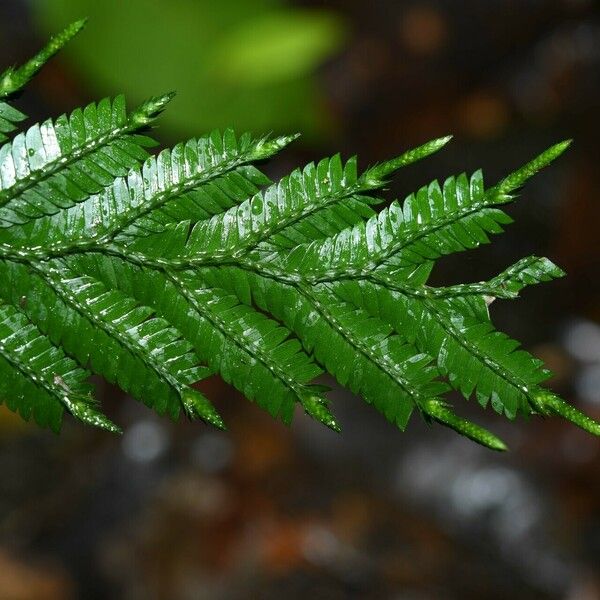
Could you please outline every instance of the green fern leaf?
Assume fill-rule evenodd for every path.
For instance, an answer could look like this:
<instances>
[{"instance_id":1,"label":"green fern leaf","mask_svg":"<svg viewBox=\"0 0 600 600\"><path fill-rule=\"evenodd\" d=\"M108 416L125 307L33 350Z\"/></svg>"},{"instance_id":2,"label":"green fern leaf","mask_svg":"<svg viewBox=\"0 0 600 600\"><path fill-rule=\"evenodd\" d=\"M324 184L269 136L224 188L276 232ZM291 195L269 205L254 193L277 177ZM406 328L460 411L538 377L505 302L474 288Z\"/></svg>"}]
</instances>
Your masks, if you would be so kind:
<instances>
[{"instance_id":1,"label":"green fern leaf","mask_svg":"<svg viewBox=\"0 0 600 600\"><path fill-rule=\"evenodd\" d=\"M387 289L422 298L480 297L488 306L495 298L512 299L518 297L520 291L527 286L549 281L556 278L562 277L566 274L548 259L531 256L520 260L489 280L475 283L436 287L425 286L429 273L430 262L425 263L426 270L397 270L391 275L379 271L369 276L368 280L374 283L382 285Z\"/></svg>"},{"instance_id":2,"label":"green fern leaf","mask_svg":"<svg viewBox=\"0 0 600 600\"><path fill-rule=\"evenodd\" d=\"M255 401L273 416L278 416L285 422L290 422L296 401L302 404L315 396L322 397L309 382L320 374L321 370L301 349L300 344L290 337L289 330L250 307L241 303L235 295L220 287L207 285L193 274L182 273L147 271L126 262L91 256L77 259L79 268L93 274L108 285L114 286L154 309L158 315L176 326L193 345L199 357L248 398Z\"/></svg>"},{"instance_id":3,"label":"green fern leaf","mask_svg":"<svg viewBox=\"0 0 600 600\"><path fill-rule=\"evenodd\" d=\"M356 172L356 161L352 159L344 165L337 155L329 159L324 159L317 164L310 163L302 171L297 170L263 192L226 211L211 218L197 222L185 237L177 228L169 229L151 238L140 240L134 248L149 256L163 256L168 247L169 256L189 265L231 257L245 253L266 243L285 247L307 235L309 230L321 237L345 222L339 204L346 199L353 201L351 207L346 206L347 212L352 213L361 204L378 202L367 197L361 193L384 186L385 180L374 177L369 170L359 178ZM387 172L405 165L438 148L442 143L431 143L419 151L410 151L392 162L393 167L388 167ZM355 213L355 219L361 217L361 212Z\"/></svg>"},{"instance_id":4,"label":"green fern leaf","mask_svg":"<svg viewBox=\"0 0 600 600\"><path fill-rule=\"evenodd\" d=\"M8 134L16 130L18 124L27 118L24 114L5 102L0 101L0 144L8 139Z\"/></svg>"},{"instance_id":5,"label":"green fern leaf","mask_svg":"<svg viewBox=\"0 0 600 600\"><path fill-rule=\"evenodd\" d=\"M255 303L260 309L272 314L296 334L307 352L313 354L317 361L343 385L372 404L391 422L403 430L415 406L446 391L448 386L435 380L438 373L430 364L432 359L392 334L392 328L381 320L338 299L325 289L316 290L284 284L236 269L204 269L201 276L212 284L224 287L248 304Z\"/></svg>"},{"instance_id":6,"label":"green fern leaf","mask_svg":"<svg viewBox=\"0 0 600 600\"><path fill-rule=\"evenodd\" d=\"M464 297L435 299L411 296L365 282L349 282L335 285L337 295L351 298L353 302L377 316L383 316L397 332L424 352L437 357L438 367L447 375L452 386L459 390L468 398L475 392L480 403L485 407L490 401L495 410L513 419L519 411L529 415L533 407L531 398L539 389L539 384L549 377L549 372L541 368L541 362L522 350L517 350L519 344L493 328L486 315L482 318L482 305L473 305L474 300Z\"/></svg>"},{"instance_id":7,"label":"green fern leaf","mask_svg":"<svg viewBox=\"0 0 600 600\"><path fill-rule=\"evenodd\" d=\"M130 115L126 115L124 96L119 96L113 102L107 99L74 111L69 117L63 116L56 120L33 126L0 149L0 163L2 167L0 182L0 226L8 227L58 212L62 209L70 207L109 186L116 177L123 176L148 156L145 148L155 144L150 138L132 134L138 128L156 116L171 97L167 96L146 104Z\"/></svg>"},{"instance_id":8,"label":"green fern leaf","mask_svg":"<svg viewBox=\"0 0 600 600\"><path fill-rule=\"evenodd\" d=\"M38 424L58 430L63 407L83 422L115 432L120 431L98 409L91 395L91 387L86 381L88 373L79 367L76 362L69 358L34 326L21 311L10 305L0 304L0 367L3 375L1 392L8 407L19 412L26 420L32 415Z\"/></svg>"},{"instance_id":9,"label":"green fern leaf","mask_svg":"<svg viewBox=\"0 0 600 600\"><path fill-rule=\"evenodd\" d=\"M501 233L503 224L512 222L504 212L492 207L509 199L496 193L485 195L481 173L477 172L469 181L465 176L447 179L442 189L436 181L408 197L403 204L396 202L368 220L327 239L297 246L285 258L281 268L288 271L301 271L305 277L318 281L335 280L345 273L360 275L377 270L388 272L394 269L410 267L438 258L443 255L476 247L480 244L489 242L487 233Z\"/></svg>"},{"instance_id":10,"label":"green fern leaf","mask_svg":"<svg viewBox=\"0 0 600 600\"><path fill-rule=\"evenodd\" d=\"M197 405L206 407L203 412L189 411L183 399L200 393L187 387L211 374L208 368L201 366L190 344L185 341L180 333L162 319L152 318L154 310L115 290L108 289L99 281L89 276L78 275L64 263L55 262L34 264L29 272L20 264L0 263L0 272L10 291L5 300L23 306L23 311L55 344L60 345L82 365L88 365L94 371L162 414L167 413L176 419L182 406L189 416L201 418L219 427L223 427L222 421L207 399Z\"/></svg>"},{"instance_id":11,"label":"green fern leaf","mask_svg":"<svg viewBox=\"0 0 600 600\"><path fill-rule=\"evenodd\" d=\"M53 56L85 26L85 19L69 25L63 32L52 38L44 48L35 56L20 67L9 67L0 76L0 144L8 139L8 134L16 130L18 124L27 118L25 114L15 108L5 100L22 90L33 76L37 73L48 60Z\"/></svg>"},{"instance_id":12,"label":"green fern leaf","mask_svg":"<svg viewBox=\"0 0 600 600\"><path fill-rule=\"evenodd\" d=\"M3 99L22 90L29 81L43 66L54 55L76 35L82 30L86 23L85 19L74 22L66 27L62 32L55 36L33 57L23 65L17 68L10 67L4 71L0 77L0 99Z\"/></svg>"},{"instance_id":13,"label":"green fern leaf","mask_svg":"<svg viewBox=\"0 0 600 600\"><path fill-rule=\"evenodd\" d=\"M560 415L594 434L600 434L600 425L541 386L550 373L516 342L494 328L488 308L493 299L515 299L524 287L564 275L549 259L528 256L486 281L435 287L427 282L437 259L487 243L512 220L500 207L513 201L515 190L564 151L569 142L559 143L486 190L481 172L436 181L379 211L380 191L394 172L441 149L450 138L439 138L358 173L356 157L344 162L339 155L310 164L273 183L255 166L287 146L296 136L261 138L216 131L149 156L148 149L155 143L143 134L173 95L155 96L128 114L123 97L102 100L9 137L25 117L8 102L50 56L84 25L81 21L68 28L23 67L8 69L0 78L0 156L0 395L6 406L57 431L65 409L80 420L115 432L118 428L102 414L86 378L93 371L158 412L176 418L182 413L222 428L224 424L213 405L193 384L215 373L272 415L289 424L297 407L336 432L341 428L330 409L325 387L313 381L325 371L377 409L394 425L404 430L413 412L497 451L507 448L495 435L455 414L443 397L451 387L512 419L518 414Z\"/></svg>"},{"instance_id":14,"label":"green fern leaf","mask_svg":"<svg viewBox=\"0 0 600 600\"><path fill-rule=\"evenodd\" d=\"M144 217L161 207L181 194L218 180L231 196L238 192L234 190L240 179L230 184L223 178L235 170L242 178L246 173L251 178L246 185L253 186L256 176L255 172L246 170L246 164L256 160L266 158L289 142L289 137L253 140L247 134L241 137L239 143L227 132L222 136L218 131L210 135L178 145L171 151L165 149L156 157L151 157L145 161L142 169L131 169L125 177L118 177L107 187L98 193L88 195L87 199L48 217L40 218L25 224L16 231L12 228L0 231L0 243L21 247L21 252L30 251L30 255L43 259L49 256L60 256L75 249L92 249L100 245L104 250L106 243L120 236L124 241L137 234L139 227L146 229Z\"/></svg>"}]
</instances>

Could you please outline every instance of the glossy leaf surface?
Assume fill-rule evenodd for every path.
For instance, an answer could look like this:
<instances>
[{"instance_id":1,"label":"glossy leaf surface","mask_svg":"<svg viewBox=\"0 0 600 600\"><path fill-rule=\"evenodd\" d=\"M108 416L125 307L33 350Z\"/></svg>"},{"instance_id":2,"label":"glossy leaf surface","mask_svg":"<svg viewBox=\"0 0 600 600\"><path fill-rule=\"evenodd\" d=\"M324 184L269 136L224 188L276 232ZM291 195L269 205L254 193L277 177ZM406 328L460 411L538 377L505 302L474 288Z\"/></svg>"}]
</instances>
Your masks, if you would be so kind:
<instances>
[{"instance_id":1,"label":"glossy leaf surface","mask_svg":"<svg viewBox=\"0 0 600 600\"><path fill-rule=\"evenodd\" d=\"M193 385L215 373L271 415L289 425L297 408L334 430L340 430L323 385L314 380L325 372L370 404L395 426L404 430L413 412L497 451L507 448L495 435L455 414L443 396L452 388L511 419L534 414L563 416L596 435L600 426L541 385L551 375L538 360L493 326L488 308L494 299L515 299L524 287L564 275L548 258L526 257L485 281L438 287L427 282L438 258L484 245L512 221L501 208L515 200L513 192L565 150L567 143L557 144L495 185L485 186L481 171L436 181L377 212L381 192L394 172L441 149L450 138L439 138L367 169L359 169L356 157L343 161L339 155L310 164L272 183L255 165L283 149L296 136L260 137L219 130L149 155L153 143L144 133L173 95L153 97L129 113L121 95L14 133L23 116L5 101L82 25L76 23L25 66L5 72L0 90L0 222L0 400L26 418L58 431L65 410L83 422L117 432L94 399L87 379L92 371L152 408L175 419L182 413L220 428L226 427L214 406Z\"/></svg>"}]
</instances>

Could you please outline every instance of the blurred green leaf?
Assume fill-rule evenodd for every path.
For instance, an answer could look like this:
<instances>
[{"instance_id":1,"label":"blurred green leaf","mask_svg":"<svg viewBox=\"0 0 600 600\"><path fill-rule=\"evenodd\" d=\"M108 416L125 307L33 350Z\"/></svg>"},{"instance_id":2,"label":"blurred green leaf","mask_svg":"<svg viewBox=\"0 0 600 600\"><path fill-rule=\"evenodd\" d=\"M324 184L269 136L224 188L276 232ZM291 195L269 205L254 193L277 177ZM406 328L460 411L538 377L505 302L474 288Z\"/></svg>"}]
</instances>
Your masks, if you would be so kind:
<instances>
[{"instance_id":1,"label":"blurred green leaf","mask_svg":"<svg viewBox=\"0 0 600 600\"><path fill-rule=\"evenodd\" d=\"M250 85L264 85L295 78L310 73L338 47L343 37L343 30L338 19L331 14L304 10L287 10L276 12L271 12L247 21L221 39L214 49L213 55L215 74L231 82Z\"/></svg>"},{"instance_id":2,"label":"blurred green leaf","mask_svg":"<svg viewBox=\"0 0 600 600\"><path fill-rule=\"evenodd\" d=\"M215 127L233 126L254 131L276 130L302 130L308 136L316 136L327 124L313 71L339 47L343 39L344 25L334 13L319 10L295 9L283 6L282 0L237 0L217 3L207 0L59 0L33 2L33 12L44 35L77 18L89 16L88 31L69 47L66 54L92 92L112 93L125 92L130 102L138 102L151 95L173 90L179 92L173 107L160 122L175 135L184 132L196 134Z\"/></svg>"}]
</instances>

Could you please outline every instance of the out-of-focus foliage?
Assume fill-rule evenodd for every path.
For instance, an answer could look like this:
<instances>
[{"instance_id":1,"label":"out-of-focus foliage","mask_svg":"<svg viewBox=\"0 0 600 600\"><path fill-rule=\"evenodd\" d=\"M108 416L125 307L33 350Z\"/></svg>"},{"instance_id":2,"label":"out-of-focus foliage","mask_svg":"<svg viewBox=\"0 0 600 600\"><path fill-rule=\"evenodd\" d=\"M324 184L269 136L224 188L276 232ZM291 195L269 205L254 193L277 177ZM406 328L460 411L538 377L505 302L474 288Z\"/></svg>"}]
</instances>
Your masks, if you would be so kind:
<instances>
[{"instance_id":1,"label":"out-of-focus foliage","mask_svg":"<svg viewBox=\"0 0 600 600\"><path fill-rule=\"evenodd\" d=\"M216 127L252 130L301 130L310 136L317 135L327 124L314 76L315 69L339 47L344 37L344 24L338 16L325 10L292 8L277 0L239 0L220 2L209 0L54 0L33 2L34 13L43 32L52 32L83 15L91 18L87 34L76 41L67 51L68 56L91 88L111 93L125 92L132 101L140 101L158 91L176 90L178 94L174 110L165 116L165 124L180 132L199 132Z\"/></svg>"}]
</instances>

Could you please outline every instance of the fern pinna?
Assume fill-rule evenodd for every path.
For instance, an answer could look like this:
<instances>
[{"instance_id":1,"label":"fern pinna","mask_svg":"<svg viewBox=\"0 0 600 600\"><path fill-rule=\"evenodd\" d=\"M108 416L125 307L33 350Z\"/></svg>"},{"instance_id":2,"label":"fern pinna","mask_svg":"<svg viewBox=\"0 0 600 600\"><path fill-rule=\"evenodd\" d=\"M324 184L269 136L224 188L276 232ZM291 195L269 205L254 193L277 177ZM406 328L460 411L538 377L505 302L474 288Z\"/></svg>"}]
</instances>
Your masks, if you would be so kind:
<instances>
[{"instance_id":1,"label":"fern pinna","mask_svg":"<svg viewBox=\"0 0 600 600\"><path fill-rule=\"evenodd\" d=\"M506 448L502 440L455 414L443 395L453 388L513 420L517 414L561 415L597 435L600 426L540 385L549 375L540 362L492 326L487 308L491 298L515 298L523 287L563 275L548 259L527 257L485 282L437 288L426 283L437 258L481 245L511 221L501 209L527 179L562 153L569 143L557 144L495 185L486 187L480 171L433 183L377 212L378 195L393 172L442 148L450 138L440 138L359 173L354 157L344 163L338 155L296 170L273 185L255 165L284 148L294 137L256 138L227 131L185 141L152 157L147 151L154 142L143 133L165 107L171 95L153 98L128 113L122 97L107 99L12 135L25 116L9 103L42 64L82 27L82 21L69 27L23 67L7 70L0 79L0 252L0 395L7 407L58 431L65 409L81 421L118 432L92 396L89 374L95 372L162 414L177 418L181 412L221 428L225 425L211 402L192 385L215 372L275 417L289 424L298 403L311 416L338 431L326 397L327 387L312 382L325 371L368 402L402 430L416 409L427 421L435 421L498 451Z\"/></svg>"}]
</instances>

